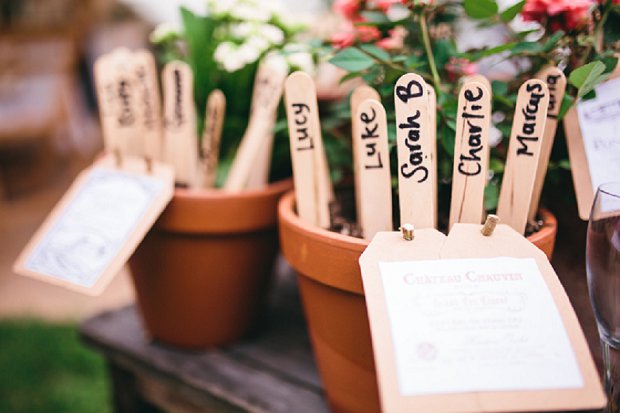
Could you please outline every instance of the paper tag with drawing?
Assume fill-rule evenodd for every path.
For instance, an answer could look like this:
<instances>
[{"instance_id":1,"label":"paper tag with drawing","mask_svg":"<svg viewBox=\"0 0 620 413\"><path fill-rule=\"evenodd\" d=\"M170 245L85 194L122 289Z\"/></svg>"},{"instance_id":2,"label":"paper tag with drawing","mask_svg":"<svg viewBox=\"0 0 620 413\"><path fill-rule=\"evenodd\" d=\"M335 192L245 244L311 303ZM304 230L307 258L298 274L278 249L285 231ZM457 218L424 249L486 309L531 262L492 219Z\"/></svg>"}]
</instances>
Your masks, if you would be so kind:
<instances>
[{"instance_id":1,"label":"paper tag with drawing","mask_svg":"<svg viewBox=\"0 0 620 413\"><path fill-rule=\"evenodd\" d=\"M22 253L15 266L15 271L20 274L34 277L82 292L95 295L100 293L125 263L172 197L173 187L173 173L170 167L157 163L152 164L150 173L146 171L146 162L137 158L122 158L122 168L117 167L112 157L108 156L96 162L93 166L81 173L69 190L57 205Z\"/></svg>"},{"instance_id":2,"label":"paper tag with drawing","mask_svg":"<svg viewBox=\"0 0 620 413\"><path fill-rule=\"evenodd\" d=\"M618 181L620 177L620 138L618 134L620 127L620 77L596 87L596 98L589 100L581 101L577 106L578 118L591 179L594 192L603 183ZM620 202L603 207L609 211L620 208Z\"/></svg>"}]
</instances>

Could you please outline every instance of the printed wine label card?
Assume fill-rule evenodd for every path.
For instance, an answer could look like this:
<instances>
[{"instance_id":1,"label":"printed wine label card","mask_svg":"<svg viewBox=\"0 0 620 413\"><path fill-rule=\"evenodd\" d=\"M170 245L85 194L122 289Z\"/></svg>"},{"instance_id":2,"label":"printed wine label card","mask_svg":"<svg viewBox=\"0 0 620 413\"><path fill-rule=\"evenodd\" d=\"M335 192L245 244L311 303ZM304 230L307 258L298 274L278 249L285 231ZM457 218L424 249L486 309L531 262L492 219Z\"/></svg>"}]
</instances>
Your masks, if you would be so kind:
<instances>
[{"instance_id":1,"label":"printed wine label card","mask_svg":"<svg viewBox=\"0 0 620 413\"><path fill-rule=\"evenodd\" d=\"M605 396L586 341L575 313L558 278L543 252L508 225L498 225L490 236L481 235L481 225L455 223L447 237L416 230L413 241L404 241L396 232L379 232L359 259L371 330L374 356L383 411L395 413L418 411L451 413L592 411L604 407Z\"/></svg>"},{"instance_id":2,"label":"printed wine label card","mask_svg":"<svg viewBox=\"0 0 620 413\"><path fill-rule=\"evenodd\" d=\"M174 175L171 167L156 162L151 164L148 172L144 159L124 157L120 168L112 155L102 158L81 173L32 238L14 265L14 271L21 275L32 277L90 295L99 295L127 261L172 197L174 189Z\"/></svg>"}]
</instances>

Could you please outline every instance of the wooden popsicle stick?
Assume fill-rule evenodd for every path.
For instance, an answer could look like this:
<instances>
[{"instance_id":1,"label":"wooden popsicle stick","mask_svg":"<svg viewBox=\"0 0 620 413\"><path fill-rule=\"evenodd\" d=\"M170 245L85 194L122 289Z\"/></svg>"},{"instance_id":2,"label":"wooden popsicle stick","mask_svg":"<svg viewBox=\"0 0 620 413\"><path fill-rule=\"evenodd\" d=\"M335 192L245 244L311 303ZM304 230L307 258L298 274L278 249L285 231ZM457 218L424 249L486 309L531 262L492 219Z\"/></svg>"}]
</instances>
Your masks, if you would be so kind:
<instances>
[{"instance_id":1,"label":"wooden popsicle stick","mask_svg":"<svg viewBox=\"0 0 620 413\"><path fill-rule=\"evenodd\" d=\"M357 105L358 109L353 120L357 134L353 136L354 146L357 151L356 161L354 165L355 175L359 177L360 191L358 197L360 201L360 209L358 215L358 221L362 229L365 239L370 240L380 231L389 231L393 230L392 215L392 194L386 113L381 103L374 99L370 98Z\"/></svg>"},{"instance_id":2,"label":"wooden popsicle stick","mask_svg":"<svg viewBox=\"0 0 620 413\"><path fill-rule=\"evenodd\" d=\"M486 76L479 74L474 74L476 75L467 76L464 80L463 84L467 82L478 82L484 84L488 91L492 94L492 87L491 83Z\"/></svg>"},{"instance_id":3,"label":"wooden popsicle stick","mask_svg":"<svg viewBox=\"0 0 620 413\"><path fill-rule=\"evenodd\" d=\"M256 187L266 183L270 160L271 150L273 135L272 131L278 107L282 94L284 82L287 75L286 69L278 65L271 65L268 60L263 62L256 76L252 107L249 123L229 172L224 188L229 191L239 191L246 188L251 176L259 169L262 175L260 181L253 181L252 187Z\"/></svg>"},{"instance_id":4,"label":"wooden popsicle stick","mask_svg":"<svg viewBox=\"0 0 620 413\"><path fill-rule=\"evenodd\" d=\"M526 228L542 146L542 139L545 128L549 99L549 92L546 84L538 79L529 79L519 89L508 152L498 204L497 213L503 223L509 225L518 232L523 234Z\"/></svg>"},{"instance_id":5,"label":"wooden popsicle stick","mask_svg":"<svg viewBox=\"0 0 620 413\"><path fill-rule=\"evenodd\" d=\"M427 93L429 104L429 127L430 139L432 143L432 153L437 154L437 97L433 86L427 83ZM435 161L433 173L431 174L433 194L434 205L438 206L438 175L437 171L438 163ZM438 222L437 223L438 216L435 214L434 228L437 228Z\"/></svg>"},{"instance_id":6,"label":"wooden popsicle stick","mask_svg":"<svg viewBox=\"0 0 620 413\"><path fill-rule=\"evenodd\" d=\"M434 175L436 171L436 156L434 150L435 145L429 123L429 103L426 82L418 75L411 73L402 76L398 79L395 89L395 102L397 133L399 197L400 201L400 213L401 223L411 223L417 228L433 228L436 222L437 208L434 197L433 182L436 182Z\"/></svg>"},{"instance_id":7,"label":"wooden popsicle stick","mask_svg":"<svg viewBox=\"0 0 620 413\"><path fill-rule=\"evenodd\" d=\"M154 59L152 53L143 49L134 52L133 56L135 77L136 81L138 111L139 115L141 130L141 136L143 140L143 154L148 161L160 160L163 141L163 136L161 112L161 103L157 71Z\"/></svg>"},{"instance_id":8,"label":"wooden popsicle stick","mask_svg":"<svg viewBox=\"0 0 620 413\"><path fill-rule=\"evenodd\" d=\"M355 129L358 127L359 122L356 121L356 116L359 105L364 101L368 99L373 99L379 102L381 101L380 96L375 89L367 85L361 85L356 88L351 95L350 100L350 106L352 122L352 146L353 164L356 165L360 162L357 160L358 152L356 145L358 140L354 138L359 135L359 130ZM361 209L359 192L360 194L360 184L359 180L360 178L359 174L354 173L354 184L356 208L356 212L359 219Z\"/></svg>"},{"instance_id":9,"label":"wooden popsicle stick","mask_svg":"<svg viewBox=\"0 0 620 413\"><path fill-rule=\"evenodd\" d=\"M542 140L541 152L529 212L528 221L534 221L536 218L549 161L557 129L558 117L565 92L567 80L564 74L559 68L551 66L544 69L535 76L547 84L549 91L549 106L547 114L547 119Z\"/></svg>"},{"instance_id":10,"label":"wooden popsicle stick","mask_svg":"<svg viewBox=\"0 0 620 413\"><path fill-rule=\"evenodd\" d=\"M319 159L323 157L323 149L315 87L313 80L307 74L298 71L289 75L285 83L285 99L290 141L290 146L298 215L306 223L326 228L330 227L329 204L326 200L329 194L329 188L325 189L325 166L319 166Z\"/></svg>"},{"instance_id":11,"label":"wooden popsicle stick","mask_svg":"<svg viewBox=\"0 0 620 413\"><path fill-rule=\"evenodd\" d=\"M451 205L450 210L450 228L456 223L468 223L481 224L484 213L484 190L486 185L489 159L489 148L488 141L491 124L491 94L484 83L468 80L462 86L459 94L458 103L453 170Z\"/></svg>"},{"instance_id":12,"label":"wooden popsicle stick","mask_svg":"<svg viewBox=\"0 0 620 413\"><path fill-rule=\"evenodd\" d=\"M219 155L220 145L226 107L226 98L221 90L215 89L208 96L205 112L205 120L201 146L202 150L200 179L202 188L210 188L214 186L216 177Z\"/></svg>"},{"instance_id":13,"label":"wooden popsicle stick","mask_svg":"<svg viewBox=\"0 0 620 413\"><path fill-rule=\"evenodd\" d=\"M196 112L193 94L193 76L191 68L185 62L173 61L165 65L162 75L165 129L164 150L164 160L174 167L177 184L194 187L196 184L198 157L198 143L196 125Z\"/></svg>"},{"instance_id":14,"label":"wooden popsicle stick","mask_svg":"<svg viewBox=\"0 0 620 413\"><path fill-rule=\"evenodd\" d=\"M101 127L104 145L104 149L108 152L113 152L117 146L114 132L115 128L115 123L113 115L114 99L113 73L111 69L109 54L105 54L98 57L95 62L93 69L96 92L98 103Z\"/></svg>"}]
</instances>

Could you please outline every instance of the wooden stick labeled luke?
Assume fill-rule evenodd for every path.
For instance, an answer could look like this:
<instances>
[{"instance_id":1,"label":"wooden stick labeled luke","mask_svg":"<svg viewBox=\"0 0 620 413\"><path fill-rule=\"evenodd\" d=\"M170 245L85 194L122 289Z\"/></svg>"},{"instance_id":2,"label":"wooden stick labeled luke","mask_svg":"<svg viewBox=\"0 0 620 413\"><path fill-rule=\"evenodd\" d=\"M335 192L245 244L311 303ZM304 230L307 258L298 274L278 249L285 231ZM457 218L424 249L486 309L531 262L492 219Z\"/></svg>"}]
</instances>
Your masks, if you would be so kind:
<instances>
[{"instance_id":1,"label":"wooden stick labeled luke","mask_svg":"<svg viewBox=\"0 0 620 413\"><path fill-rule=\"evenodd\" d=\"M450 228L456 223L471 223L480 224L483 218L484 208L484 191L486 183L489 158L488 138L491 125L491 93L483 82L475 81L466 81L461 88L458 101L453 171L452 192L450 214Z\"/></svg>"},{"instance_id":2,"label":"wooden stick labeled luke","mask_svg":"<svg viewBox=\"0 0 620 413\"><path fill-rule=\"evenodd\" d=\"M371 240L378 231L391 231L393 226L392 221L392 196L386 113L381 103L374 99L368 99L360 103L354 118L354 129L358 133L353 136L354 144L353 146L357 152L354 166L356 175L360 183L359 192L356 196L360 202L360 208L358 212L358 221L362 229L365 240Z\"/></svg>"},{"instance_id":3,"label":"wooden stick labeled luke","mask_svg":"<svg viewBox=\"0 0 620 413\"><path fill-rule=\"evenodd\" d=\"M292 161L297 211L300 218L306 223L328 229L331 225L329 207L333 195L322 139L315 86L313 80L306 74L302 72L295 72L287 77L285 84L285 100L289 132L291 156Z\"/></svg>"},{"instance_id":4,"label":"wooden stick labeled luke","mask_svg":"<svg viewBox=\"0 0 620 413\"><path fill-rule=\"evenodd\" d=\"M410 73L402 76L397 81L395 91L395 102L397 133L398 167L398 174L401 224L408 223L412 224L417 228L434 228L437 218L437 207L434 194L433 182L437 182L433 176L436 172L436 163L435 146L429 128L429 103L426 82L418 75Z\"/></svg>"},{"instance_id":5,"label":"wooden stick labeled luke","mask_svg":"<svg viewBox=\"0 0 620 413\"><path fill-rule=\"evenodd\" d=\"M176 182L181 185L191 187L195 186L196 182L198 159L198 143L196 125L196 113L193 94L193 76L191 68L185 63L180 61L174 61L167 64L163 69L162 78L164 102L165 135L164 146L165 160L174 167Z\"/></svg>"},{"instance_id":6,"label":"wooden stick labeled luke","mask_svg":"<svg viewBox=\"0 0 620 413\"><path fill-rule=\"evenodd\" d=\"M527 80L520 88L518 95L502 185L498 204L497 213L503 222L522 234L525 232L540 158L549 102L549 92L547 86L543 81L536 79Z\"/></svg>"}]
</instances>

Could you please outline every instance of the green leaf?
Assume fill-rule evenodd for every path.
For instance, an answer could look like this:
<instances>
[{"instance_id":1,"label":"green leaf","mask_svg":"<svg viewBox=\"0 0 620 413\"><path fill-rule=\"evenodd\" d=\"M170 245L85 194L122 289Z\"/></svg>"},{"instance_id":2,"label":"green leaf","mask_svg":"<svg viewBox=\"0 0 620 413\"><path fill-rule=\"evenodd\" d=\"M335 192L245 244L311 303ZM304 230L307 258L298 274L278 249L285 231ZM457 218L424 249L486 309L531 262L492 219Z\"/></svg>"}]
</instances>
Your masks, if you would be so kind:
<instances>
[{"instance_id":1,"label":"green leaf","mask_svg":"<svg viewBox=\"0 0 620 413\"><path fill-rule=\"evenodd\" d=\"M494 96L497 95L506 95L508 92L508 85L506 82L494 80L491 83L492 88L492 92Z\"/></svg>"},{"instance_id":2,"label":"green leaf","mask_svg":"<svg viewBox=\"0 0 620 413\"><path fill-rule=\"evenodd\" d=\"M618 57L610 56L599 59L605 64L606 68L604 73L612 73L615 69L618 63Z\"/></svg>"},{"instance_id":3,"label":"green leaf","mask_svg":"<svg viewBox=\"0 0 620 413\"><path fill-rule=\"evenodd\" d=\"M569 76L569 82L578 89L577 97L580 98L586 95L593 90L595 86L608 76L604 74L606 67L604 63L600 61L594 61L578 68L572 71Z\"/></svg>"},{"instance_id":4,"label":"green leaf","mask_svg":"<svg viewBox=\"0 0 620 413\"><path fill-rule=\"evenodd\" d=\"M513 20L521 11L523 7L525 4L525 0L523 0L505 10L500 13L500 17L503 22L509 22Z\"/></svg>"},{"instance_id":5,"label":"green leaf","mask_svg":"<svg viewBox=\"0 0 620 413\"><path fill-rule=\"evenodd\" d=\"M518 43L511 42L494 47L474 52L467 53L460 55L466 58L471 61L476 61L481 59L481 58L497 54L513 48Z\"/></svg>"},{"instance_id":6,"label":"green leaf","mask_svg":"<svg viewBox=\"0 0 620 413\"><path fill-rule=\"evenodd\" d=\"M543 46L536 42L519 42L511 49L512 55L516 55L524 52L527 53L538 53L543 50Z\"/></svg>"},{"instance_id":7,"label":"green leaf","mask_svg":"<svg viewBox=\"0 0 620 413\"><path fill-rule=\"evenodd\" d=\"M484 194L484 206L487 211L491 211L496 209L498 204L499 192L499 186L494 183L490 183L485 187Z\"/></svg>"},{"instance_id":8,"label":"green leaf","mask_svg":"<svg viewBox=\"0 0 620 413\"><path fill-rule=\"evenodd\" d=\"M350 47L341 50L332 57L329 62L349 72L365 70L369 68L375 64L375 60L364 52L354 47Z\"/></svg>"},{"instance_id":9,"label":"green leaf","mask_svg":"<svg viewBox=\"0 0 620 413\"><path fill-rule=\"evenodd\" d=\"M548 52L552 50L556 45L559 40L563 37L565 33L562 30L555 32L545 43L542 48L544 52Z\"/></svg>"},{"instance_id":10,"label":"green leaf","mask_svg":"<svg viewBox=\"0 0 620 413\"><path fill-rule=\"evenodd\" d=\"M497 15L499 9L497 3L493 0L465 0L463 5L466 13L470 17L476 19L484 19L492 17Z\"/></svg>"},{"instance_id":11,"label":"green leaf","mask_svg":"<svg viewBox=\"0 0 620 413\"><path fill-rule=\"evenodd\" d=\"M390 54L384 50L374 45L370 44L365 44L360 46L361 49L367 53L380 60L385 61L390 61Z\"/></svg>"}]
</instances>

